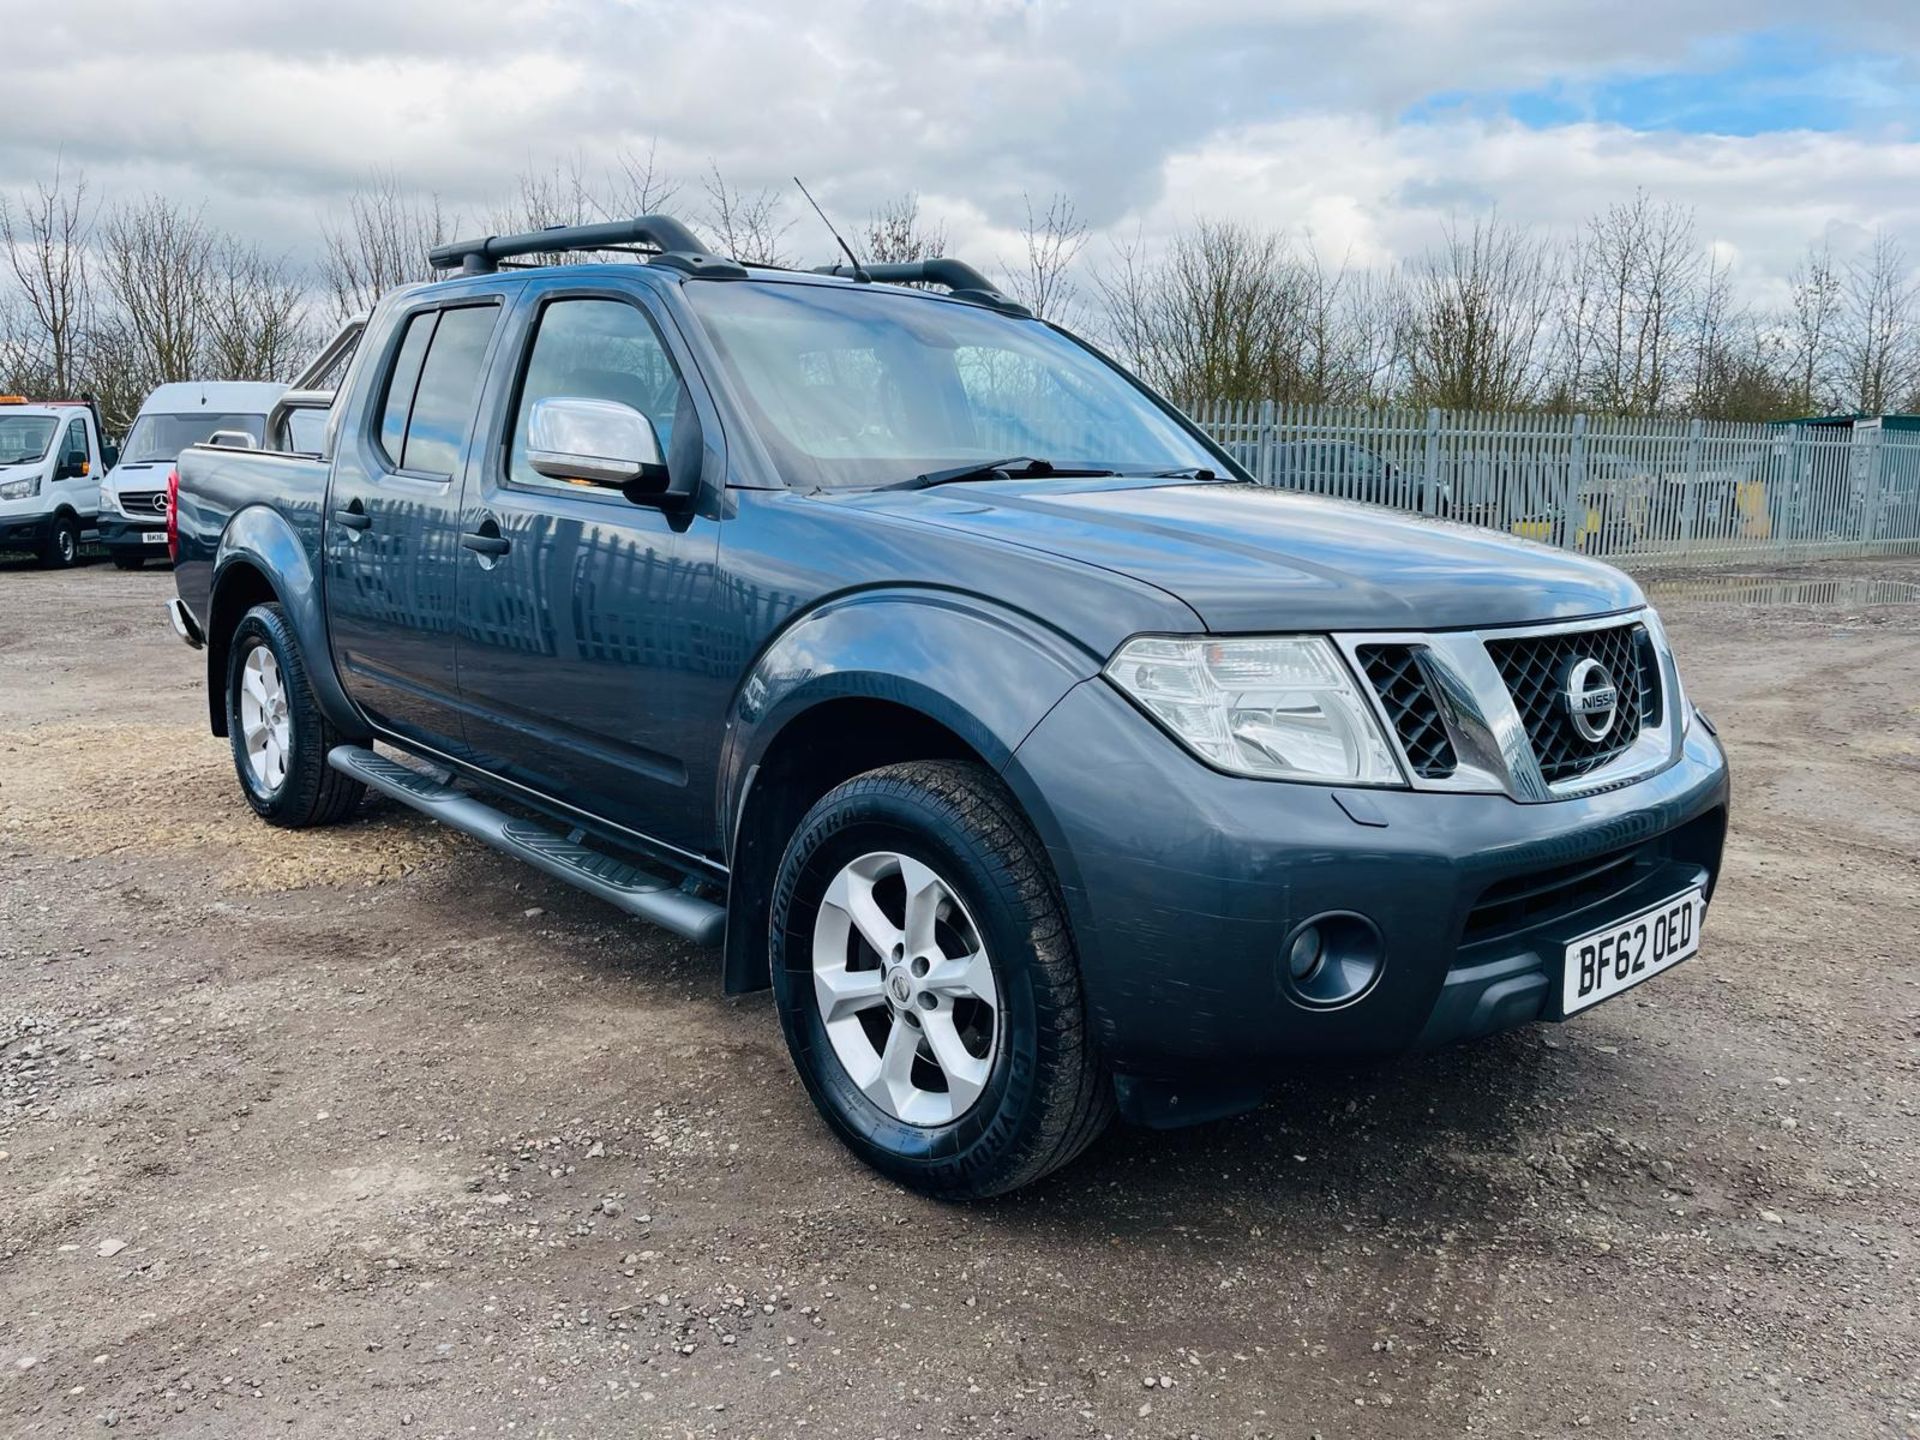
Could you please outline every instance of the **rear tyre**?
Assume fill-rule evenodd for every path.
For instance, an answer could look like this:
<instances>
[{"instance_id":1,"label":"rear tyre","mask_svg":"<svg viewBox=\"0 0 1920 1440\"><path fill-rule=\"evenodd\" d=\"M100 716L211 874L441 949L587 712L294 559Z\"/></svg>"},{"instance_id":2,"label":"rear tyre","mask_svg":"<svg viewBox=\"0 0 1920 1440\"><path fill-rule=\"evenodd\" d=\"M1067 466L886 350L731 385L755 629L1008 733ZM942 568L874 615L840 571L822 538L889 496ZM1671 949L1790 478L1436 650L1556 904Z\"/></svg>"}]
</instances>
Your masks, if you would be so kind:
<instances>
[{"instance_id":1,"label":"rear tyre","mask_svg":"<svg viewBox=\"0 0 1920 1440\"><path fill-rule=\"evenodd\" d=\"M112 555L112 562L116 568L125 571L137 571L143 569L145 557L138 553L117 552Z\"/></svg>"},{"instance_id":2,"label":"rear tyre","mask_svg":"<svg viewBox=\"0 0 1920 1440\"><path fill-rule=\"evenodd\" d=\"M1014 1190L1069 1162L1100 1134L1114 1113L1113 1091L1090 1036L1073 939L1043 849L999 778L978 764L938 761L899 764L868 772L832 790L803 819L782 857L772 902L771 975L783 1031L808 1094L839 1138L872 1167L907 1187L944 1199L978 1198Z\"/></svg>"},{"instance_id":3,"label":"rear tyre","mask_svg":"<svg viewBox=\"0 0 1920 1440\"><path fill-rule=\"evenodd\" d=\"M77 520L72 515L60 515L54 519L39 554L40 563L47 568L63 569L72 568L79 562L80 530Z\"/></svg>"},{"instance_id":4,"label":"rear tyre","mask_svg":"<svg viewBox=\"0 0 1920 1440\"><path fill-rule=\"evenodd\" d=\"M365 787L326 764L327 753L345 738L324 718L313 697L298 643L279 603L265 603L251 608L237 625L228 653L227 725L237 776L250 807L269 823L289 829L338 823L354 811Z\"/></svg>"}]
</instances>

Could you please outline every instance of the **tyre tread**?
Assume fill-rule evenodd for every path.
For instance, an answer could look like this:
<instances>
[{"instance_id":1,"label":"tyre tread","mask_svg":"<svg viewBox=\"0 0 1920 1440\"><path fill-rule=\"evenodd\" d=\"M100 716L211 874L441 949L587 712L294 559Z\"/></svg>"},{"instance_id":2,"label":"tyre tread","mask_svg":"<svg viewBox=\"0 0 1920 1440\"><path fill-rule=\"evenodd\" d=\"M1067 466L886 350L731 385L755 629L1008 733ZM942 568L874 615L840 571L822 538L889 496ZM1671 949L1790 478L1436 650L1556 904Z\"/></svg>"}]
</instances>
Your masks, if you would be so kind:
<instances>
[{"instance_id":1,"label":"tyre tread","mask_svg":"<svg viewBox=\"0 0 1920 1440\"><path fill-rule=\"evenodd\" d=\"M922 1186L943 1198L980 1198L1020 1188L1069 1163L1106 1130L1117 1106L1112 1083L1100 1059L1086 1015L1076 949L1044 848L1004 783L984 765L953 759L898 762L857 776L833 790L817 807L879 795L931 804L978 845L984 865L1027 927L1033 958L1032 974L1042 1027L1037 1046L1039 1119L989 1175L975 1177L962 1187Z\"/></svg>"},{"instance_id":2,"label":"tyre tread","mask_svg":"<svg viewBox=\"0 0 1920 1440\"><path fill-rule=\"evenodd\" d=\"M242 789L257 814L273 825L293 829L332 825L346 819L358 806L365 792L364 784L333 768L327 761L328 753L345 738L327 719L315 701L299 644L279 602L265 602L250 608L236 629L236 639L252 623L267 633L283 670L291 705L296 747L295 763L289 773L289 787L273 804L263 805L246 782L239 726L230 724L236 769L241 770ZM246 647L236 642L231 651L227 687L231 697L234 670L244 661Z\"/></svg>"}]
</instances>

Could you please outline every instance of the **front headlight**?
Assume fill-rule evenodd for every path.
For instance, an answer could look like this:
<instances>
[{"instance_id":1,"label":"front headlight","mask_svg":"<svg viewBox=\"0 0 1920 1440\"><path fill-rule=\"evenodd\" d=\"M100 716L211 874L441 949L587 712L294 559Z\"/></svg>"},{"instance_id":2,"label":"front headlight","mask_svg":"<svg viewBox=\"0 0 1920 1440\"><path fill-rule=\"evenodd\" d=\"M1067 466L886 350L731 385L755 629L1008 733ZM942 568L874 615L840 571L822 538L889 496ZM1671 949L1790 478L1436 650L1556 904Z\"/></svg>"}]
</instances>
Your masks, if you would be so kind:
<instances>
[{"instance_id":1,"label":"front headlight","mask_svg":"<svg viewBox=\"0 0 1920 1440\"><path fill-rule=\"evenodd\" d=\"M37 474L21 479L0 484L0 500L19 500L33 497L39 493L40 478Z\"/></svg>"},{"instance_id":2,"label":"front headlight","mask_svg":"<svg viewBox=\"0 0 1920 1440\"><path fill-rule=\"evenodd\" d=\"M1233 638L1140 637L1123 645L1106 667L1107 676L1198 757L1219 768L1252 777L1373 785L1400 785L1402 777L1381 728L1337 650L1328 640L1313 635Z\"/></svg>"}]
</instances>

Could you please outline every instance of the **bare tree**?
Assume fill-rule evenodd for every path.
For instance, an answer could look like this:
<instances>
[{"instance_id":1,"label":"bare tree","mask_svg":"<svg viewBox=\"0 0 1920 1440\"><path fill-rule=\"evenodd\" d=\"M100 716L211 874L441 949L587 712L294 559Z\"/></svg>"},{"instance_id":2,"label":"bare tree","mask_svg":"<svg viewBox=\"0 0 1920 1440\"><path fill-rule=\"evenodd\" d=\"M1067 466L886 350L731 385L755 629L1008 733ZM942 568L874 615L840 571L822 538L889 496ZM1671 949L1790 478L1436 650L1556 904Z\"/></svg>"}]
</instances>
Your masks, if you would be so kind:
<instances>
[{"instance_id":1,"label":"bare tree","mask_svg":"<svg viewBox=\"0 0 1920 1440\"><path fill-rule=\"evenodd\" d=\"M644 153L634 148L623 148L616 156L607 178L605 211L607 218L632 218L656 213L670 205L680 190L679 183L668 178L657 161L657 142L650 141Z\"/></svg>"},{"instance_id":2,"label":"bare tree","mask_svg":"<svg viewBox=\"0 0 1920 1440\"><path fill-rule=\"evenodd\" d=\"M1790 274L1790 301L1780 327L1784 335L1782 359L1788 399L1786 408L1802 416L1824 411L1834 404L1833 368L1844 293L1841 278L1826 244L1812 246Z\"/></svg>"},{"instance_id":3,"label":"bare tree","mask_svg":"<svg viewBox=\"0 0 1920 1440\"><path fill-rule=\"evenodd\" d=\"M1405 311L1403 276L1391 271L1344 271L1332 303L1325 345L1330 352L1325 400L1335 403L1384 405L1404 392L1406 381L1399 322Z\"/></svg>"},{"instance_id":4,"label":"bare tree","mask_svg":"<svg viewBox=\"0 0 1920 1440\"><path fill-rule=\"evenodd\" d=\"M205 303L205 346L201 369L208 378L290 381L302 367L316 343L307 319L303 287L285 264L228 236L216 244L211 259Z\"/></svg>"},{"instance_id":5,"label":"bare tree","mask_svg":"<svg viewBox=\"0 0 1920 1440\"><path fill-rule=\"evenodd\" d=\"M1780 419L1805 412L1794 404L1785 366L1782 362L1780 336L1758 325L1751 316L1743 313L1716 329L1710 341L1703 341L1691 407L1692 413L1709 420L1758 422Z\"/></svg>"},{"instance_id":6,"label":"bare tree","mask_svg":"<svg viewBox=\"0 0 1920 1440\"><path fill-rule=\"evenodd\" d=\"M196 378L203 351L216 241L197 213L163 196L118 205L102 224L99 260L105 289L114 303L109 325L122 333L124 352L132 356L140 379L148 385Z\"/></svg>"},{"instance_id":7,"label":"bare tree","mask_svg":"<svg viewBox=\"0 0 1920 1440\"><path fill-rule=\"evenodd\" d=\"M784 217L781 199L775 190L742 191L729 186L716 162L711 161L704 183L707 199L706 222L721 252L743 263L775 266L785 264L784 238L794 222Z\"/></svg>"},{"instance_id":8,"label":"bare tree","mask_svg":"<svg viewBox=\"0 0 1920 1440\"><path fill-rule=\"evenodd\" d=\"M516 176L512 197L492 210L488 227L494 234L517 234L561 226L579 226L605 217L605 212L588 179L578 152L541 170L525 167ZM590 252L557 250L531 253L525 257L527 263L546 265L585 263L605 258Z\"/></svg>"},{"instance_id":9,"label":"bare tree","mask_svg":"<svg viewBox=\"0 0 1920 1440\"><path fill-rule=\"evenodd\" d=\"M562 160L553 161L544 171L529 166L516 173L512 198L493 211L491 227L495 233L517 233L560 225L584 225L604 213L592 195L581 158L577 152Z\"/></svg>"},{"instance_id":10,"label":"bare tree","mask_svg":"<svg viewBox=\"0 0 1920 1440\"><path fill-rule=\"evenodd\" d=\"M862 260L875 263L908 262L937 257L945 252L947 237L944 226L923 224L917 195L910 192L884 204L870 215L859 237Z\"/></svg>"},{"instance_id":11,"label":"bare tree","mask_svg":"<svg viewBox=\"0 0 1920 1440\"><path fill-rule=\"evenodd\" d=\"M1716 393L1724 378L1729 357L1748 348L1743 344L1751 321L1745 310L1736 308L1732 292L1730 268L1709 251L1705 258L1700 281L1692 296L1692 311L1688 325L1689 364L1691 371L1687 387L1688 407L1694 414L1705 415L1706 397Z\"/></svg>"},{"instance_id":12,"label":"bare tree","mask_svg":"<svg viewBox=\"0 0 1920 1440\"><path fill-rule=\"evenodd\" d=\"M1920 298L1906 253L1897 240L1883 231L1877 233L1868 251L1846 268L1836 355L1846 391L1845 401L1862 413L1883 413L1908 398L1920 376L1920 334L1916 333L1916 301Z\"/></svg>"},{"instance_id":13,"label":"bare tree","mask_svg":"<svg viewBox=\"0 0 1920 1440\"><path fill-rule=\"evenodd\" d=\"M51 184L43 183L13 204L0 197L0 241L4 243L19 297L8 318L9 349L15 351L14 365L32 365L50 390L67 394L79 388L83 342L91 319L91 290L88 257L95 215L84 173L68 178L57 162Z\"/></svg>"},{"instance_id":14,"label":"bare tree","mask_svg":"<svg viewBox=\"0 0 1920 1440\"><path fill-rule=\"evenodd\" d=\"M1228 222L1203 220L1174 239L1163 258L1151 258L1139 241L1117 247L1113 261L1095 274L1108 338L1148 381L1184 406L1206 402L1299 398L1308 381L1301 364L1312 291L1304 268L1281 235Z\"/></svg>"},{"instance_id":15,"label":"bare tree","mask_svg":"<svg viewBox=\"0 0 1920 1440\"><path fill-rule=\"evenodd\" d=\"M431 279L435 274L428 262L429 250L451 238L437 195L419 196L403 190L393 172L377 173L347 198L345 219L323 224L323 252L318 266L335 318L344 319L366 310L386 292L402 284Z\"/></svg>"},{"instance_id":16,"label":"bare tree","mask_svg":"<svg viewBox=\"0 0 1920 1440\"><path fill-rule=\"evenodd\" d=\"M1655 204L1644 191L1630 201L1614 205L1589 221L1579 249L1574 290L1581 298L1578 317L1581 378L1578 398L1611 414L1652 415L1683 398L1689 315L1694 312L1701 260L1691 211L1671 204Z\"/></svg>"},{"instance_id":17,"label":"bare tree","mask_svg":"<svg viewBox=\"0 0 1920 1440\"><path fill-rule=\"evenodd\" d=\"M1401 329L1401 349L1407 364L1408 398L1419 404L1459 410L1520 408L1535 403L1545 387L1542 359L1556 299L1556 277L1547 245L1533 236L1489 216L1464 231L1450 221L1442 245L1408 265Z\"/></svg>"},{"instance_id":18,"label":"bare tree","mask_svg":"<svg viewBox=\"0 0 1920 1440\"><path fill-rule=\"evenodd\" d=\"M49 394L54 390L46 371L42 333L10 289L0 296L0 394Z\"/></svg>"},{"instance_id":19,"label":"bare tree","mask_svg":"<svg viewBox=\"0 0 1920 1440\"><path fill-rule=\"evenodd\" d=\"M1009 269L1015 297L1039 318L1071 324L1081 307L1079 292L1070 272L1087 243L1091 232L1067 195L1058 192L1049 199L1044 210L1036 212L1031 195L1024 196L1025 222L1023 227L1024 257Z\"/></svg>"}]
</instances>

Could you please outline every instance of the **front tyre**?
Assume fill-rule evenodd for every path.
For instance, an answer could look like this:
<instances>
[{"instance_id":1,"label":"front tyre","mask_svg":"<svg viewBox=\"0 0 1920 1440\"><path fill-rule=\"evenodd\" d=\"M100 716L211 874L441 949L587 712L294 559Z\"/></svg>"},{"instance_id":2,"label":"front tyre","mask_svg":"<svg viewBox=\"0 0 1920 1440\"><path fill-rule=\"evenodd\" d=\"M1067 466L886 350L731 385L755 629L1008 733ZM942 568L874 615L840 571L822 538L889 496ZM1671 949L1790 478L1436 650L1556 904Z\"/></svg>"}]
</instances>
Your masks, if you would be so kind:
<instances>
[{"instance_id":1,"label":"front tyre","mask_svg":"<svg viewBox=\"0 0 1920 1440\"><path fill-rule=\"evenodd\" d=\"M270 602L252 607L237 626L229 649L227 679L227 727L238 779L250 807L269 823L291 829L336 823L351 813L364 793L364 786L327 765L327 753L344 739L323 716L313 698L298 643L280 605Z\"/></svg>"},{"instance_id":2,"label":"front tyre","mask_svg":"<svg viewBox=\"0 0 1920 1440\"><path fill-rule=\"evenodd\" d=\"M776 879L770 940L772 980L784 1033L809 1096L840 1138L867 1163L905 1186L942 1198L975 1198L1011 1191L1067 1163L1096 1138L1113 1115L1112 1085L1094 1053L1071 936L1043 849L1000 780L977 763L909 762L868 772L833 789L804 818L787 847Z\"/></svg>"},{"instance_id":3,"label":"front tyre","mask_svg":"<svg viewBox=\"0 0 1920 1440\"><path fill-rule=\"evenodd\" d=\"M71 515L62 514L53 519L40 551L39 558L42 567L68 570L78 564L80 552L80 528L77 520Z\"/></svg>"}]
</instances>

